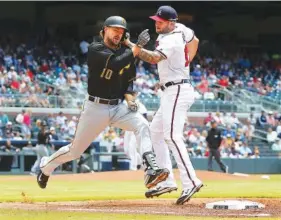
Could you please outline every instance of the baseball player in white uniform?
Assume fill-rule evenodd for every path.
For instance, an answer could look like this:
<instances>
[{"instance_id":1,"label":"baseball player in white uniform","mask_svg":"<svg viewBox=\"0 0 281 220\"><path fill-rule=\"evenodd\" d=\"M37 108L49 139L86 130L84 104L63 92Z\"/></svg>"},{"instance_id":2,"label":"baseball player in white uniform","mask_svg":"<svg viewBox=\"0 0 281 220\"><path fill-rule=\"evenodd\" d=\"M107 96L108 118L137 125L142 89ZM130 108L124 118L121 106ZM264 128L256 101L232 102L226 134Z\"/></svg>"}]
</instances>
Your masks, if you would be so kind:
<instances>
[{"instance_id":1,"label":"baseball player in white uniform","mask_svg":"<svg viewBox=\"0 0 281 220\"><path fill-rule=\"evenodd\" d=\"M124 136L124 152L127 154L130 159L130 170L137 170L138 168L142 163L140 152L140 149L138 148L136 136L135 136L134 132L130 131L125 131ZM141 113L147 120L147 110L145 106L138 100L140 99L136 99L135 101L138 106L138 112Z\"/></svg>"},{"instance_id":2,"label":"baseball player in white uniform","mask_svg":"<svg viewBox=\"0 0 281 220\"><path fill-rule=\"evenodd\" d=\"M160 166L170 169L170 174L167 180L146 192L146 197L158 196L165 193L178 189L172 172L172 165L169 152L169 148L172 152L178 165L183 190L176 204L180 205L188 201L195 193L199 191L203 184L197 177L188 155L183 139L183 129L187 111L194 102L194 88L191 86L189 78L189 64L196 54L198 47L199 40L195 36L193 31L182 24L176 22L178 18L177 13L171 6L161 6L155 15L149 18L155 20L156 31L159 35L156 42L156 48L153 52L143 48L138 58L150 63L158 63L158 70L161 88L163 92L161 99L160 107L154 117L150 127L151 135L154 151L156 154L156 160Z\"/></svg>"}]
</instances>

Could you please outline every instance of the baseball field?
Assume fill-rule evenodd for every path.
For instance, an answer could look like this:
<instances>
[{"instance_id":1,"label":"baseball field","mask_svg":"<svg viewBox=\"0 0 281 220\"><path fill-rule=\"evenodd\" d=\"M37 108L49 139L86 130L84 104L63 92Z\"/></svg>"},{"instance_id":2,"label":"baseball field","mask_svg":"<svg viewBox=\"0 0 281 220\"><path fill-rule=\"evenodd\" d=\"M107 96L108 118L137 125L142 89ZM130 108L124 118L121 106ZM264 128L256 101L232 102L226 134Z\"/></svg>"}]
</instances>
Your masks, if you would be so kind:
<instances>
[{"instance_id":1,"label":"baseball field","mask_svg":"<svg viewBox=\"0 0 281 220\"><path fill-rule=\"evenodd\" d=\"M43 190L38 187L34 176L0 176L0 220L23 220L27 219L46 220L74 219L83 220L101 219L105 220L118 219L161 219L165 220L198 219L255 219L259 218L264 219L281 219L281 175L270 175L268 179L261 178L262 175L238 176L213 172L197 171L199 178L203 180L205 185L189 202L182 206L176 206L175 203L181 192L178 170L174 171L179 184L179 188L177 192L151 199L146 199L144 196L145 189L143 182L143 171L124 171L108 172L84 174L56 175L51 176L47 188ZM230 210L210 210L205 208L205 204L209 202L231 199L243 199L260 202L264 204L266 208L255 210L242 210L238 211Z\"/></svg>"}]
</instances>

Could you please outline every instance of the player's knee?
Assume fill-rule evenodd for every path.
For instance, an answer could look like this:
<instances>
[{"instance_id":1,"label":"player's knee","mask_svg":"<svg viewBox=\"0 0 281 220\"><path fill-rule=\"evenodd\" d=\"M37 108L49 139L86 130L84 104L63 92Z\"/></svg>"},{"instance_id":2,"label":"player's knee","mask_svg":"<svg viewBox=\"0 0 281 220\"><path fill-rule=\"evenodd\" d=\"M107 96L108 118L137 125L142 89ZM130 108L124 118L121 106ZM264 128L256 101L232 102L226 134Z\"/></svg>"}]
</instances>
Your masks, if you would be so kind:
<instances>
[{"instance_id":1,"label":"player's knee","mask_svg":"<svg viewBox=\"0 0 281 220\"><path fill-rule=\"evenodd\" d=\"M172 137L170 133L164 133L164 139L167 144L174 143L174 142L177 143L181 141L183 141L183 137L179 135L173 135Z\"/></svg>"},{"instance_id":2,"label":"player's knee","mask_svg":"<svg viewBox=\"0 0 281 220\"><path fill-rule=\"evenodd\" d=\"M139 124L139 126L137 126L135 133L149 132L149 125L147 121L145 120L143 120L142 123Z\"/></svg>"},{"instance_id":3,"label":"player's knee","mask_svg":"<svg viewBox=\"0 0 281 220\"><path fill-rule=\"evenodd\" d=\"M59 151L63 154L67 154L67 153L69 154L69 158L70 160L74 160L78 158L80 158L80 157L82 153L79 151L77 151L77 149L71 147L71 145L66 145L68 146L65 146L59 149Z\"/></svg>"}]
</instances>

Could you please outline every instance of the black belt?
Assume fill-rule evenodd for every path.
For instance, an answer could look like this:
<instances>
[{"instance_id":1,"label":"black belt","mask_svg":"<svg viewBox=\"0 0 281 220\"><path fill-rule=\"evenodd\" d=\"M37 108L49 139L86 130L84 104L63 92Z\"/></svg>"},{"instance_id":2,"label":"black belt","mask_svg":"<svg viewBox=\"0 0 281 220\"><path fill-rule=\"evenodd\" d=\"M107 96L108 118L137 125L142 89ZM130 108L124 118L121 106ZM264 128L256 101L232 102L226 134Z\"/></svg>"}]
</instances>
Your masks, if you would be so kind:
<instances>
[{"instance_id":1,"label":"black belt","mask_svg":"<svg viewBox=\"0 0 281 220\"><path fill-rule=\"evenodd\" d=\"M121 99L104 99L97 97L89 96L89 101L91 101L97 103L103 104L114 105L119 105L117 104L121 103Z\"/></svg>"},{"instance_id":2,"label":"black belt","mask_svg":"<svg viewBox=\"0 0 281 220\"><path fill-rule=\"evenodd\" d=\"M166 88L167 88L173 85L177 85L186 83L190 83L190 80L188 79L184 79L178 82L174 82L172 81L166 83L160 87L163 92Z\"/></svg>"}]
</instances>

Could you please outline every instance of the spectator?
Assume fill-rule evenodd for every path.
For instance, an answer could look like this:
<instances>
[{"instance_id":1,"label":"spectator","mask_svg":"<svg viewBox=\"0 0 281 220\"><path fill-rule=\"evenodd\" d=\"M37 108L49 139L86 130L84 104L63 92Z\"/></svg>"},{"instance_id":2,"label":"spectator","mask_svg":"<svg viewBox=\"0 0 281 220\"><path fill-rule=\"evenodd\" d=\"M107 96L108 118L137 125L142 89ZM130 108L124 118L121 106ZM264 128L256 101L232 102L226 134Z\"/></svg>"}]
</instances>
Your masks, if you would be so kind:
<instances>
[{"instance_id":1,"label":"spectator","mask_svg":"<svg viewBox=\"0 0 281 220\"><path fill-rule=\"evenodd\" d=\"M280 122L279 120L278 125L276 129L277 135L280 135L281 133L281 120Z\"/></svg>"},{"instance_id":2,"label":"spectator","mask_svg":"<svg viewBox=\"0 0 281 220\"><path fill-rule=\"evenodd\" d=\"M235 113L232 113L231 116L231 120L230 120L232 124L231 125L232 128L236 129L240 126L240 122Z\"/></svg>"},{"instance_id":3,"label":"spectator","mask_svg":"<svg viewBox=\"0 0 281 220\"><path fill-rule=\"evenodd\" d=\"M227 76L223 76L218 82L219 85L226 88L227 87L229 86L229 78Z\"/></svg>"},{"instance_id":4,"label":"spectator","mask_svg":"<svg viewBox=\"0 0 281 220\"><path fill-rule=\"evenodd\" d=\"M8 115L7 117L7 113L6 115L5 113L1 111L0 114L0 128L1 128L5 127L9 120Z\"/></svg>"},{"instance_id":5,"label":"spectator","mask_svg":"<svg viewBox=\"0 0 281 220\"><path fill-rule=\"evenodd\" d=\"M48 127L55 127L56 125L56 120L51 112L50 115L49 113L46 120Z\"/></svg>"},{"instance_id":6,"label":"spectator","mask_svg":"<svg viewBox=\"0 0 281 220\"><path fill-rule=\"evenodd\" d=\"M275 141L277 137L277 134L275 130L274 132L270 126L268 129L267 138L267 140L269 144L273 144Z\"/></svg>"},{"instance_id":7,"label":"spectator","mask_svg":"<svg viewBox=\"0 0 281 220\"><path fill-rule=\"evenodd\" d=\"M55 127L51 127L50 130L50 141L58 141L59 139L58 135L56 133Z\"/></svg>"},{"instance_id":8,"label":"spectator","mask_svg":"<svg viewBox=\"0 0 281 220\"><path fill-rule=\"evenodd\" d=\"M78 117L74 116L73 115L72 120L70 120L68 124L68 129L69 135L72 139L73 138L76 130L77 122L77 118Z\"/></svg>"},{"instance_id":9,"label":"spectator","mask_svg":"<svg viewBox=\"0 0 281 220\"><path fill-rule=\"evenodd\" d=\"M262 110L261 115L258 119L257 121L257 125L264 128L267 124L267 118L265 114L265 111L263 111Z\"/></svg>"},{"instance_id":10,"label":"spectator","mask_svg":"<svg viewBox=\"0 0 281 220\"><path fill-rule=\"evenodd\" d=\"M60 127L61 126L65 124L66 115L65 117L63 114L63 112L59 112L59 114L56 118L56 125Z\"/></svg>"},{"instance_id":11,"label":"spectator","mask_svg":"<svg viewBox=\"0 0 281 220\"><path fill-rule=\"evenodd\" d=\"M59 78L57 78L55 84L58 86L62 86L66 85L66 80L63 73L61 71L59 74Z\"/></svg>"},{"instance_id":12,"label":"spectator","mask_svg":"<svg viewBox=\"0 0 281 220\"><path fill-rule=\"evenodd\" d=\"M9 121L6 125L5 129L4 127L4 133L3 131L4 138L7 138L5 139L9 138L13 138L14 135L12 126L12 122Z\"/></svg>"},{"instance_id":13,"label":"spectator","mask_svg":"<svg viewBox=\"0 0 281 220\"><path fill-rule=\"evenodd\" d=\"M251 158L256 159L256 158L260 158L260 152L258 147L256 145L254 148L254 152L252 156L251 157Z\"/></svg>"},{"instance_id":14,"label":"spectator","mask_svg":"<svg viewBox=\"0 0 281 220\"><path fill-rule=\"evenodd\" d=\"M242 128L242 131L246 138L250 141L251 141L255 130L255 128L251 123L250 119L248 119L247 118L246 123Z\"/></svg>"},{"instance_id":15,"label":"spectator","mask_svg":"<svg viewBox=\"0 0 281 220\"><path fill-rule=\"evenodd\" d=\"M252 152L250 148L249 148L247 143L245 140L242 144L242 146L240 148L240 154L241 154L243 158L247 158L251 156Z\"/></svg>"},{"instance_id":16,"label":"spectator","mask_svg":"<svg viewBox=\"0 0 281 220\"><path fill-rule=\"evenodd\" d=\"M280 138L276 138L275 143L273 143L271 148L272 148L273 151L281 151L281 139Z\"/></svg>"},{"instance_id":17,"label":"spectator","mask_svg":"<svg viewBox=\"0 0 281 220\"><path fill-rule=\"evenodd\" d=\"M23 139L20 134L21 133L17 131L14 136L13 139L14 140L23 140Z\"/></svg>"},{"instance_id":18,"label":"spectator","mask_svg":"<svg viewBox=\"0 0 281 220\"><path fill-rule=\"evenodd\" d=\"M88 51L88 48L90 44L86 41L84 40L82 40L79 45L80 47L81 52L84 56Z\"/></svg>"},{"instance_id":19,"label":"spectator","mask_svg":"<svg viewBox=\"0 0 281 220\"><path fill-rule=\"evenodd\" d=\"M229 158L240 158L240 153L236 148L234 143L233 143L230 148L230 151L228 155Z\"/></svg>"},{"instance_id":20,"label":"spectator","mask_svg":"<svg viewBox=\"0 0 281 220\"><path fill-rule=\"evenodd\" d=\"M21 130L26 139L30 139L31 135L31 110L27 111L26 114L25 112L23 116L23 120L22 129Z\"/></svg>"},{"instance_id":21,"label":"spectator","mask_svg":"<svg viewBox=\"0 0 281 220\"><path fill-rule=\"evenodd\" d=\"M201 67L198 63L196 66L197 67L195 67L193 72L191 73L192 79L195 84L196 85L197 85L201 82L202 74Z\"/></svg>"},{"instance_id":22,"label":"spectator","mask_svg":"<svg viewBox=\"0 0 281 220\"><path fill-rule=\"evenodd\" d=\"M222 144L224 148L228 148L234 144L234 138L232 138L231 134L227 134L226 137L225 136L222 142Z\"/></svg>"},{"instance_id":23,"label":"spectator","mask_svg":"<svg viewBox=\"0 0 281 220\"><path fill-rule=\"evenodd\" d=\"M24 117L24 115L26 111L23 109L22 112L17 115L15 121L16 119L16 122L20 125L24 124L23 123Z\"/></svg>"},{"instance_id":24,"label":"spectator","mask_svg":"<svg viewBox=\"0 0 281 220\"><path fill-rule=\"evenodd\" d=\"M217 123L219 125L223 125L224 126L222 117L221 116L219 112L216 112L216 114L213 118Z\"/></svg>"},{"instance_id":25,"label":"spectator","mask_svg":"<svg viewBox=\"0 0 281 220\"><path fill-rule=\"evenodd\" d=\"M65 141L70 140L72 139L70 138L69 135L67 131L65 131L65 127L63 126L62 126L59 131L57 135L58 135L59 140Z\"/></svg>"},{"instance_id":26,"label":"spectator","mask_svg":"<svg viewBox=\"0 0 281 220\"><path fill-rule=\"evenodd\" d=\"M255 118L253 113L250 113L250 115L248 119L247 120L248 122L249 120L251 125L255 125L256 123L256 118Z\"/></svg>"},{"instance_id":27,"label":"spectator","mask_svg":"<svg viewBox=\"0 0 281 220\"><path fill-rule=\"evenodd\" d=\"M273 117L273 112L271 111L268 112L267 120L266 120L268 124L269 125L273 127L277 126L276 125L276 122L274 116Z\"/></svg>"},{"instance_id":28,"label":"spectator","mask_svg":"<svg viewBox=\"0 0 281 220\"><path fill-rule=\"evenodd\" d=\"M6 152L19 152L20 150L20 149L13 146L12 147L11 140L10 139L6 140L6 141L5 145L1 147L1 151Z\"/></svg>"},{"instance_id":29,"label":"spectator","mask_svg":"<svg viewBox=\"0 0 281 220\"><path fill-rule=\"evenodd\" d=\"M212 113L210 111L208 115L204 120L204 124L206 125L210 123L213 119Z\"/></svg>"},{"instance_id":30,"label":"spectator","mask_svg":"<svg viewBox=\"0 0 281 220\"><path fill-rule=\"evenodd\" d=\"M222 135L223 137L227 137L228 134L230 138L231 137L233 140L236 136L236 135L235 131L231 130L231 128L229 125L225 128L227 129L223 131Z\"/></svg>"},{"instance_id":31,"label":"spectator","mask_svg":"<svg viewBox=\"0 0 281 220\"><path fill-rule=\"evenodd\" d=\"M276 123L281 122L281 115L278 114L278 112L275 112L274 115L275 121L278 122ZM280 76L281 78L281 75ZM281 81L280 82L281 84Z\"/></svg>"}]
</instances>

